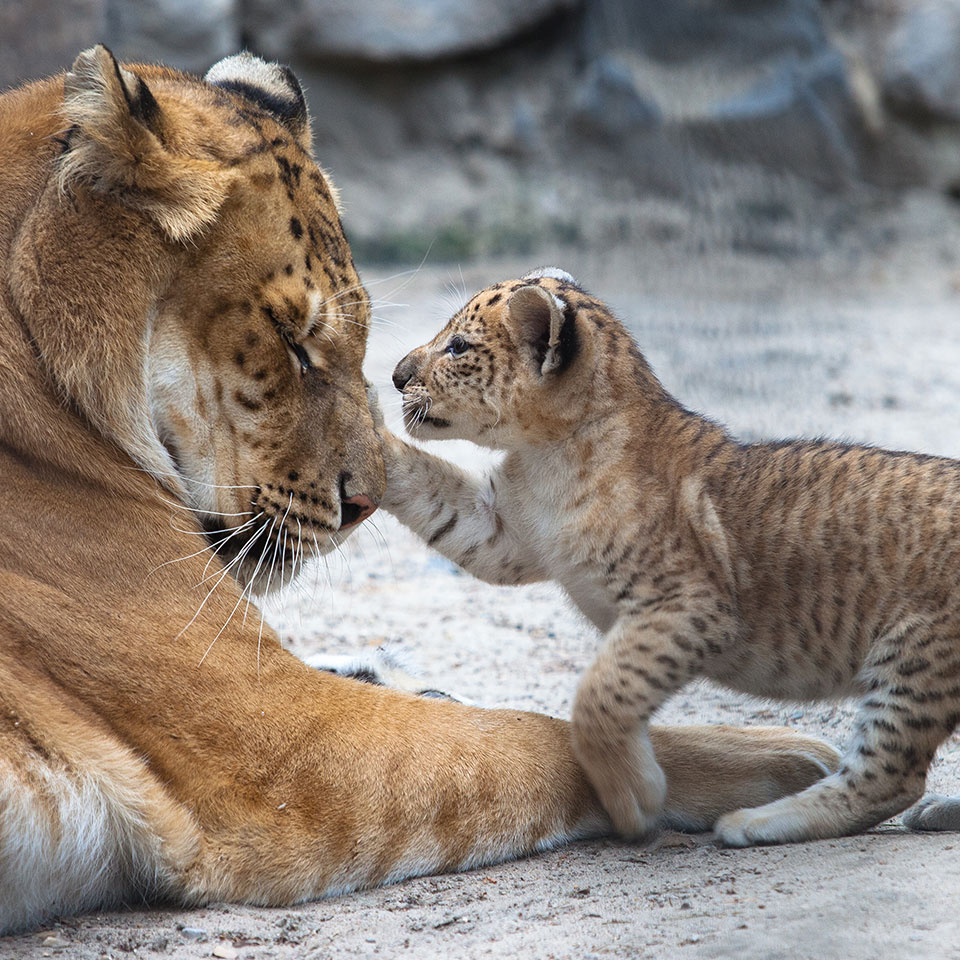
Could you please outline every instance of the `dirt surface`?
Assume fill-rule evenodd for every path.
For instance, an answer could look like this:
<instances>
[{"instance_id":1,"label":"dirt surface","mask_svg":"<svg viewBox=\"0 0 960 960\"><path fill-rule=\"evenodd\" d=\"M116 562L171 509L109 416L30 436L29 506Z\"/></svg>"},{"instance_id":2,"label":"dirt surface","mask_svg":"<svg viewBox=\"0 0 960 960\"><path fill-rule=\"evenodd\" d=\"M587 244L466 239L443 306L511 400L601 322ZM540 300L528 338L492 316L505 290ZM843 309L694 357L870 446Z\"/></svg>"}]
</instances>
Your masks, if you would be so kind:
<instances>
[{"instance_id":1,"label":"dirt surface","mask_svg":"<svg viewBox=\"0 0 960 960\"><path fill-rule=\"evenodd\" d=\"M434 877L285 910L219 905L192 911L139 909L62 921L39 933L0 940L0 957L143 958L505 957L796 958L960 958L960 836L908 834L894 820L862 836L779 848L722 850L707 838L667 834L645 847L610 841L582 842L537 857L461 875ZM820 259L778 261L742 253L704 254L679 245L587 255L545 253L522 263L483 263L460 271L426 266L415 273L385 279L370 271L371 295L402 306L380 305L367 368L381 388L388 419L399 415L388 373L406 350L433 335L461 293L557 259L625 317L661 378L687 405L721 419L741 438L827 435L960 457L960 222L956 209L920 196L881 216L869 233L884 242L847 243ZM344 653L391 640L433 683L484 704L568 714L578 675L593 656L598 642L551 586L496 589L473 580L430 552L386 516L378 515L326 566L306 573L299 592L269 606L268 616L292 651ZM661 721L787 725L844 744L852 725L849 705L763 703L697 683L677 695L660 714ZM928 785L939 792L960 793L960 739L953 737L941 749ZM480 465L486 456L465 443L435 446L442 455Z\"/></svg>"}]
</instances>

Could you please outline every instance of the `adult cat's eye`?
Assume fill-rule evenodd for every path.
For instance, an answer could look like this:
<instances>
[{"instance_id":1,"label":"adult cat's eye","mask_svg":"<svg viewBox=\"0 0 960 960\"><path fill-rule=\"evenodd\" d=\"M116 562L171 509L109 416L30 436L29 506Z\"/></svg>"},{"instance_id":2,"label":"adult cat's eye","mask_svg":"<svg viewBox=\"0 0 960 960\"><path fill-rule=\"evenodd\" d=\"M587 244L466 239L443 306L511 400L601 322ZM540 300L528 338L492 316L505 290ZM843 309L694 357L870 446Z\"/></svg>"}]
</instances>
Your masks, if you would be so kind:
<instances>
[{"instance_id":1,"label":"adult cat's eye","mask_svg":"<svg viewBox=\"0 0 960 960\"><path fill-rule=\"evenodd\" d=\"M305 373L313 367L309 355L303 345L296 340L291 334L282 328L277 328L282 340L300 364L301 372Z\"/></svg>"}]
</instances>

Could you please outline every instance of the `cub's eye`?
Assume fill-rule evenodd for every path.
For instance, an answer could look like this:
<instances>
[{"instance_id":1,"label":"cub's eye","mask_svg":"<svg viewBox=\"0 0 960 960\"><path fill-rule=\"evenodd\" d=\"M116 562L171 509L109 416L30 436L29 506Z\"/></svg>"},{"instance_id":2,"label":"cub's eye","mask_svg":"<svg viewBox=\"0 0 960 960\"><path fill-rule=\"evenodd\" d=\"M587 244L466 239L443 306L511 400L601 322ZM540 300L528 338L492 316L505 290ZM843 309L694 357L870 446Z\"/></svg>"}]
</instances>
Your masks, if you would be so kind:
<instances>
[{"instance_id":1,"label":"cub's eye","mask_svg":"<svg viewBox=\"0 0 960 960\"><path fill-rule=\"evenodd\" d=\"M446 353L453 357L458 357L464 354L470 348L470 344L461 336L455 335L450 340L446 348Z\"/></svg>"}]
</instances>

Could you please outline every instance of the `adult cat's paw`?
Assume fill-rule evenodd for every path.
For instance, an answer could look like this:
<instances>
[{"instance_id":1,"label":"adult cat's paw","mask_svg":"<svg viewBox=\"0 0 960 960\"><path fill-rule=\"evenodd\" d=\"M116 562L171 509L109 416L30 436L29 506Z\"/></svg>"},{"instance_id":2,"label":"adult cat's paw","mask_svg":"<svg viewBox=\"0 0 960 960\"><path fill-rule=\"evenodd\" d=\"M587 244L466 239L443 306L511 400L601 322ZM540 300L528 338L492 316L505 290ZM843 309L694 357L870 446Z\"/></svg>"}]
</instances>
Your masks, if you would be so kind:
<instances>
[{"instance_id":1,"label":"adult cat's paw","mask_svg":"<svg viewBox=\"0 0 960 960\"><path fill-rule=\"evenodd\" d=\"M920 831L960 831L960 797L930 794L903 814L902 822L908 829Z\"/></svg>"},{"instance_id":2,"label":"adult cat's paw","mask_svg":"<svg viewBox=\"0 0 960 960\"><path fill-rule=\"evenodd\" d=\"M364 682L393 688L425 697L447 699L470 705L471 701L464 697L454 695L431 685L413 672L404 661L398 651L381 646L355 655L316 654L303 658L305 663L315 669Z\"/></svg>"}]
</instances>

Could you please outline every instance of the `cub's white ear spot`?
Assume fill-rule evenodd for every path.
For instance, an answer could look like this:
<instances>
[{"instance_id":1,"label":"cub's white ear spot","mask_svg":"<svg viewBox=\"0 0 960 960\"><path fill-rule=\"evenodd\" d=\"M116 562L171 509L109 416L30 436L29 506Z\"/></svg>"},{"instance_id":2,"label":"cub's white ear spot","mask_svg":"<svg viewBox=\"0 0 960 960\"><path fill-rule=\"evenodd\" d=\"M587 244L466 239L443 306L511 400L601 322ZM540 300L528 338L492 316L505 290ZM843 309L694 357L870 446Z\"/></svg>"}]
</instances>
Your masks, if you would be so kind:
<instances>
[{"instance_id":1,"label":"cub's white ear spot","mask_svg":"<svg viewBox=\"0 0 960 960\"><path fill-rule=\"evenodd\" d=\"M274 62L268 62L246 51L218 61L209 69L204 78L207 83L238 94L252 101L275 117L292 131L309 149L309 118L305 99L300 85L292 70L287 66Z\"/></svg>"},{"instance_id":2,"label":"cub's white ear spot","mask_svg":"<svg viewBox=\"0 0 960 960\"><path fill-rule=\"evenodd\" d=\"M558 267L548 266L543 266L535 269L522 277L523 280L528 280L544 278L548 278L571 284L575 286L579 286L577 280L568 272Z\"/></svg>"}]
</instances>

